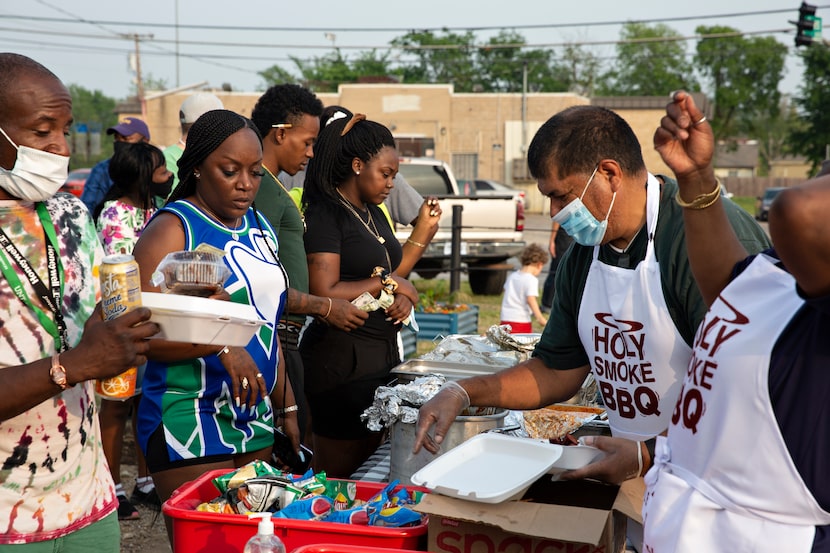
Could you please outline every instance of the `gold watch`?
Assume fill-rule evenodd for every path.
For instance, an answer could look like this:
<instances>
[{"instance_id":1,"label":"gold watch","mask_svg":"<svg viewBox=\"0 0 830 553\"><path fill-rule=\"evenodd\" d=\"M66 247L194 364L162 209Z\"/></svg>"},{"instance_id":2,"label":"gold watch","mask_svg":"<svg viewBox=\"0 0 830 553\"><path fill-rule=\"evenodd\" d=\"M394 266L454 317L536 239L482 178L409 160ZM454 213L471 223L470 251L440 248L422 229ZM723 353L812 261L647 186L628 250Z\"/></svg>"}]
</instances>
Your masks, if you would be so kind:
<instances>
[{"instance_id":1,"label":"gold watch","mask_svg":"<svg viewBox=\"0 0 830 553\"><path fill-rule=\"evenodd\" d=\"M59 354L57 351L52 354L52 364L50 370L50 376L53 382L63 390L66 390L69 386L67 382L66 371L65 367L59 363Z\"/></svg>"}]
</instances>

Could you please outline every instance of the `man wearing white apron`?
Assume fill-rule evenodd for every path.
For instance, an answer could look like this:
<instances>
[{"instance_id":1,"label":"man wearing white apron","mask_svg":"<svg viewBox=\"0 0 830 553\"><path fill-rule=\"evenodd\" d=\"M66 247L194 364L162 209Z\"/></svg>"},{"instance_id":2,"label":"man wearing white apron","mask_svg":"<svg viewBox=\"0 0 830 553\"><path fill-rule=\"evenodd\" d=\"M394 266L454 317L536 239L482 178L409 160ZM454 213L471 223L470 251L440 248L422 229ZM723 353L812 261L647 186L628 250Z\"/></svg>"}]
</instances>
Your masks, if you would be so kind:
<instances>
[{"instance_id":1,"label":"man wearing white apron","mask_svg":"<svg viewBox=\"0 0 830 553\"><path fill-rule=\"evenodd\" d=\"M566 475L572 478L593 477L616 483L642 474L650 459L644 441L666 430L690 355L693 336L706 308L694 283L686 257L681 209L673 202L676 185L670 178L653 176L646 170L639 143L629 125L612 111L596 106L574 106L554 116L539 129L528 150L528 164L542 194L551 199L551 215L576 241L563 257L557 272L552 312L532 359L493 375L468 379L449 385L421 408L415 448L437 449L425 436L433 423L438 444L465 403L518 409L533 409L570 398L577 392L589 373L594 371L615 437L598 437L593 444L606 452L606 458ZM768 238L748 214L729 201L728 217L749 251L757 252L768 246Z\"/></svg>"},{"instance_id":2,"label":"man wearing white apron","mask_svg":"<svg viewBox=\"0 0 830 553\"><path fill-rule=\"evenodd\" d=\"M647 490L644 508L645 549L648 553L742 551L762 553L830 551L830 491L825 474L830 448L825 404L830 393L830 345L827 338L830 327L830 243L816 230L825 227L830 197L830 177L786 191L770 211L770 229L777 251L748 258L728 224L720 197L710 192L715 182L711 162L712 132L688 94L677 93L655 137L655 146L678 177L687 233L690 262L703 296L711 306L696 335L693 352L666 438L658 438L655 462L646 477Z\"/></svg>"},{"instance_id":3,"label":"man wearing white apron","mask_svg":"<svg viewBox=\"0 0 830 553\"><path fill-rule=\"evenodd\" d=\"M655 255L654 238L647 241L645 258L633 269L609 265L598 260L599 246L595 246L579 310L578 326L580 339L591 359L591 366L606 408L613 436L643 442L666 430L680 385L683 369L689 361L690 349L674 325L662 293L653 293L661 289L660 268ZM657 225L661 187L656 178L649 173L646 188L646 236L653 237Z\"/></svg>"}]
</instances>

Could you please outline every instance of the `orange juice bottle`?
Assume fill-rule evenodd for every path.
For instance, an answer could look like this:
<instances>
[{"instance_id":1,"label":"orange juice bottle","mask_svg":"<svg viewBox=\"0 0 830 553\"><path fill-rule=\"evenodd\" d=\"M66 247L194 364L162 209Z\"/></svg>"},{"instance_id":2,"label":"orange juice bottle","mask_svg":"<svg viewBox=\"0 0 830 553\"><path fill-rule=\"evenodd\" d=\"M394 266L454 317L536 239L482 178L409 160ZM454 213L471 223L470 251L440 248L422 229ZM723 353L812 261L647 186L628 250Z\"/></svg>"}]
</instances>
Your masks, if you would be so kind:
<instances>
[{"instance_id":1,"label":"orange juice bottle","mask_svg":"<svg viewBox=\"0 0 830 553\"><path fill-rule=\"evenodd\" d=\"M102 294L102 312L104 320L111 320L141 306L141 295L139 267L133 256L128 254L117 254L104 257L100 271L100 279ZM105 399L126 400L134 395L136 386L137 368L133 367L118 375L105 379L101 379L96 382L96 393Z\"/></svg>"}]
</instances>

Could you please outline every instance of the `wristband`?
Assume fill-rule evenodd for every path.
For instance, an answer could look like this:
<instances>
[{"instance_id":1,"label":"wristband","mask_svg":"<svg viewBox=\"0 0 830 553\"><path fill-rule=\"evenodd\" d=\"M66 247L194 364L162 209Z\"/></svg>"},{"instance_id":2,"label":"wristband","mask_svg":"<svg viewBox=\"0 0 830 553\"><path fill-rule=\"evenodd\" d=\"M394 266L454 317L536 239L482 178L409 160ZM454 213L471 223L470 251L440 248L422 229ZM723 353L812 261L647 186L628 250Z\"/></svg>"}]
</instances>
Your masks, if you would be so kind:
<instances>
[{"instance_id":1,"label":"wristband","mask_svg":"<svg viewBox=\"0 0 830 553\"><path fill-rule=\"evenodd\" d=\"M640 477L643 469L643 465L642 442L636 442L637 448L638 471L637 472L636 477Z\"/></svg>"},{"instance_id":2,"label":"wristband","mask_svg":"<svg viewBox=\"0 0 830 553\"><path fill-rule=\"evenodd\" d=\"M393 294L397 290L398 284L394 279L389 271L384 268L380 266L376 266L373 270L371 277L378 276L380 279L382 288L388 292L386 293Z\"/></svg>"},{"instance_id":3,"label":"wristband","mask_svg":"<svg viewBox=\"0 0 830 553\"><path fill-rule=\"evenodd\" d=\"M649 456L649 466L653 466L654 464L655 455L656 437L645 441L646 449Z\"/></svg>"}]
</instances>

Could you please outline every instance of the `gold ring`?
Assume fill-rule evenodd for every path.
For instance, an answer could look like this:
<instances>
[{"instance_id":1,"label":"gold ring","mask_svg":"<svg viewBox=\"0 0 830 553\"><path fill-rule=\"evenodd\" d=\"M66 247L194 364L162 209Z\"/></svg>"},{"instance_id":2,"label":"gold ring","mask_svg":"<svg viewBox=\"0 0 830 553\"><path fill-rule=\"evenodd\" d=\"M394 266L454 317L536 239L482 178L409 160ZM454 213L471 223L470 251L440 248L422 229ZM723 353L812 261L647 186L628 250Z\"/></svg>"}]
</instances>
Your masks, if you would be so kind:
<instances>
[{"instance_id":1,"label":"gold ring","mask_svg":"<svg viewBox=\"0 0 830 553\"><path fill-rule=\"evenodd\" d=\"M698 121L694 123L694 126L697 126L703 123L707 120L707 118L704 114Z\"/></svg>"},{"instance_id":2,"label":"gold ring","mask_svg":"<svg viewBox=\"0 0 830 553\"><path fill-rule=\"evenodd\" d=\"M241 384L243 389L247 389L248 387L249 382L247 378L248 377L243 377L241 381Z\"/></svg>"},{"instance_id":3,"label":"gold ring","mask_svg":"<svg viewBox=\"0 0 830 553\"><path fill-rule=\"evenodd\" d=\"M261 373L257 373L256 376L256 378L263 378L263 374Z\"/></svg>"}]
</instances>

